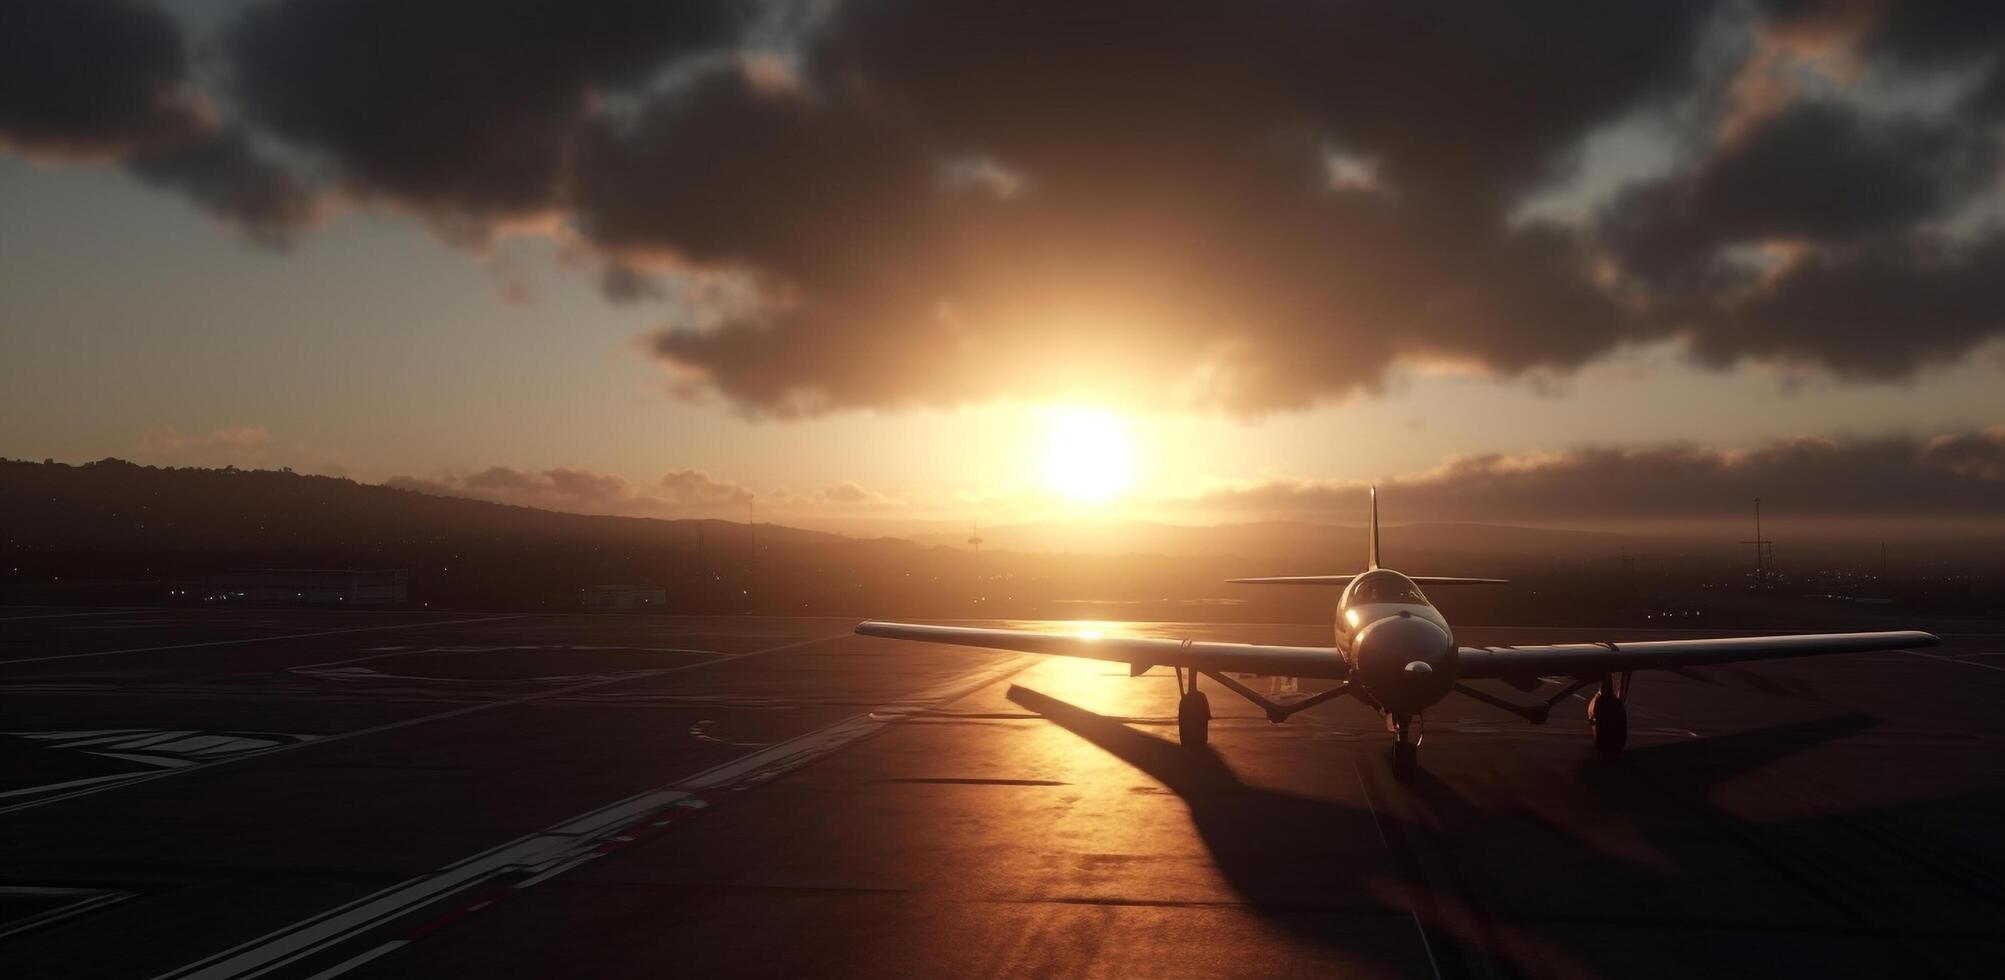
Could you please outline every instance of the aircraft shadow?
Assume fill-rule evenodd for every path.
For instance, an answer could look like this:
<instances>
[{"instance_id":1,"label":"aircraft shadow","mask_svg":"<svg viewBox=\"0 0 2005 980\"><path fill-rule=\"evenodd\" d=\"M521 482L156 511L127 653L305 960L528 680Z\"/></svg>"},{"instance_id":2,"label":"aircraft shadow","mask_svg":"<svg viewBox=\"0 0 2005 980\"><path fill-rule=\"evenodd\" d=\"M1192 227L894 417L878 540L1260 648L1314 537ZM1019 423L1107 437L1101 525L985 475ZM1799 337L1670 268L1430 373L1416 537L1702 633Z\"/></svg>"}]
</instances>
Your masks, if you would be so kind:
<instances>
[{"instance_id":1,"label":"aircraft shadow","mask_svg":"<svg viewBox=\"0 0 2005 980\"><path fill-rule=\"evenodd\" d=\"M1373 805L1363 808L1249 784L1213 750L1193 751L1040 692L1012 685L1007 697L1158 780L1186 802L1195 830L1230 888L1256 913L1291 935L1392 972L1411 968L1416 951L1358 948L1359 917L1407 904L1424 924L1440 975L1637 975L1636 951L1606 941L1610 932L1670 927L1654 938L1802 932L1844 942L1720 942L1740 958L1728 975L1958 973L1969 960L1965 947L1946 952L1915 929L1932 929L1958 942L1983 943L1986 913L2005 912L2005 897L1992 872L2005 865L2005 844L1994 844L1962 866L1902 840L1897 828L2005 812L2005 796L1995 789L1944 800L1751 823L1721 809L1713 798L1722 783L1809 749L1867 731L1877 720L1856 713L1718 737L1643 746L1615 758L1586 758L1572 775L1597 812L1624 820L1644 854L1617 854L1541 815L1533 801L1482 801L1480 773L1419 770L1395 780L1379 751L1355 759ZM1881 876L1887 890L1912 890L1926 876L1924 905L1894 919L1941 924L1915 927L1886 921L1886 910L1865 899ZM1655 974L1683 976L1714 959L1702 944L1668 947ZM1867 850L1898 858L1871 876L1837 859ZM1372 855L1382 834L1393 860L1360 868L1359 855ZM1388 916L1377 928L1413 933L1412 922ZM1789 961L1762 958L1791 948Z\"/></svg>"}]
</instances>

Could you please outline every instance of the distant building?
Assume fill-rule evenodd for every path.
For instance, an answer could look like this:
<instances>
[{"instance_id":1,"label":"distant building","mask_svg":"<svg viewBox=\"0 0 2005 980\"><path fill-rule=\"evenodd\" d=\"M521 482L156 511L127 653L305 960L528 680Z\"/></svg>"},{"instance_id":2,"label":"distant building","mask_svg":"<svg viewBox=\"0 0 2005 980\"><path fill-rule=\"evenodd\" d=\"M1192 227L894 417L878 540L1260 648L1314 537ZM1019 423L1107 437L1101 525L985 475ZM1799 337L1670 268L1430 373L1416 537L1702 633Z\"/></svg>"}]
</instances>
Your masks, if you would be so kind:
<instances>
[{"instance_id":1,"label":"distant building","mask_svg":"<svg viewBox=\"0 0 2005 980\"><path fill-rule=\"evenodd\" d=\"M583 603L585 609L597 611L627 611L641 609L660 609L666 606L666 588L646 585L598 585L584 590Z\"/></svg>"},{"instance_id":2,"label":"distant building","mask_svg":"<svg viewBox=\"0 0 2005 980\"><path fill-rule=\"evenodd\" d=\"M372 570L342 569L266 569L259 570L206 573L200 576L191 596L205 602L228 602L330 605L398 605L408 602L409 572L404 569Z\"/></svg>"}]
</instances>

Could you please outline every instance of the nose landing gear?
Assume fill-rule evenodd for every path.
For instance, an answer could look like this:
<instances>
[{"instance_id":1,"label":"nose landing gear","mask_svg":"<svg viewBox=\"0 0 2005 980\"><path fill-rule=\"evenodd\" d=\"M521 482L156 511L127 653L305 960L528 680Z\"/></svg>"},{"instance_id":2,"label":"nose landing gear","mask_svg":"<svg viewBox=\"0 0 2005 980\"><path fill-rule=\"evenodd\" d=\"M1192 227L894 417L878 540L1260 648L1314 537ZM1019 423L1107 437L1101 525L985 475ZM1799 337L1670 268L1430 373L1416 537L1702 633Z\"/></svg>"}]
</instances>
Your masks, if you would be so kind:
<instances>
[{"instance_id":1,"label":"nose landing gear","mask_svg":"<svg viewBox=\"0 0 2005 980\"><path fill-rule=\"evenodd\" d=\"M1417 716L1404 716L1395 718L1389 715L1387 720L1397 736L1392 751L1392 766L1396 772L1409 772L1417 766L1417 751L1423 734L1414 723L1419 720Z\"/></svg>"},{"instance_id":2,"label":"nose landing gear","mask_svg":"<svg viewBox=\"0 0 2005 980\"><path fill-rule=\"evenodd\" d=\"M1210 717L1208 698L1197 686L1199 675L1197 671L1176 668L1179 691L1178 716L1179 743L1186 748L1195 750L1204 748L1208 742L1208 724Z\"/></svg>"}]
</instances>

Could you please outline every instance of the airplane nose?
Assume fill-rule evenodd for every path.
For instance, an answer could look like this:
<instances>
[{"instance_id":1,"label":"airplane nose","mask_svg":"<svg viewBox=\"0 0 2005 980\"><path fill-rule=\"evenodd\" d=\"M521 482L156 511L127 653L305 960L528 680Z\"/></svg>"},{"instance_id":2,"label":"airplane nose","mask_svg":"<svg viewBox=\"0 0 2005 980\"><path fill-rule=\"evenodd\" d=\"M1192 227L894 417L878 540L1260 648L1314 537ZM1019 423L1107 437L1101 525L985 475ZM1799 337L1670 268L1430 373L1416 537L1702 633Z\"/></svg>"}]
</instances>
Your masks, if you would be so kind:
<instances>
[{"instance_id":1,"label":"airplane nose","mask_svg":"<svg viewBox=\"0 0 2005 980\"><path fill-rule=\"evenodd\" d=\"M1454 647L1450 634L1428 619L1410 615L1392 617L1373 623L1358 633L1352 646L1353 680L1367 687L1387 706L1415 712L1445 695L1455 679Z\"/></svg>"}]
</instances>

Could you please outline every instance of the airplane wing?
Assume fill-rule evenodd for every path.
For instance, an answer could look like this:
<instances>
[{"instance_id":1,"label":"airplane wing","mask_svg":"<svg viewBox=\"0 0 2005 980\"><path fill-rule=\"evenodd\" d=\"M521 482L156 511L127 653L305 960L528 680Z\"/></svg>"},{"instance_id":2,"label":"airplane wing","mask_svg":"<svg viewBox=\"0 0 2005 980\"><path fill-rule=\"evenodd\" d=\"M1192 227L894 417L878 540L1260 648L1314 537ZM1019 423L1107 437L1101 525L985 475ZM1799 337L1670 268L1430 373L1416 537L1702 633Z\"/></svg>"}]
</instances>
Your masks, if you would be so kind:
<instances>
[{"instance_id":1,"label":"airplane wing","mask_svg":"<svg viewBox=\"0 0 2005 980\"><path fill-rule=\"evenodd\" d=\"M1939 645L1939 637L1919 631L1874 632L1713 638L1611 643L1587 643L1502 647L1463 647L1458 650L1459 674L1462 679L1508 678L1521 679L1558 675L1587 678L1640 669L1698 666L1734 662L1903 649Z\"/></svg>"},{"instance_id":2,"label":"airplane wing","mask_svg":"<svg viewBox=\"0 0 2005 980\"><path fill-rule=\"evenodd\" d=\"M1233 578L1225 581L1230 584L1345 586L1357 575L1309 575L1305 576L1284 576ZM1405 577L1419 585L1508 584L1508 580L1495 578L1483 578L1411 575Z\"/></svg>"},{"instance_id":3,"label":"airplane wing","mask_svg":"<svg viewBox=\"0 0 2005 980\"><path fill-rule=\"evenodd\" d=\"M1292 677L1342 679L1349 674L1347 659L1333 647L1307 647L1201 642L1162 638L1102 636L1090 631L1069 633L925 625L867 621L854 629L861 635L1130 663L1140 670L1155 665Z\"/></svg>"}]
</instances>

